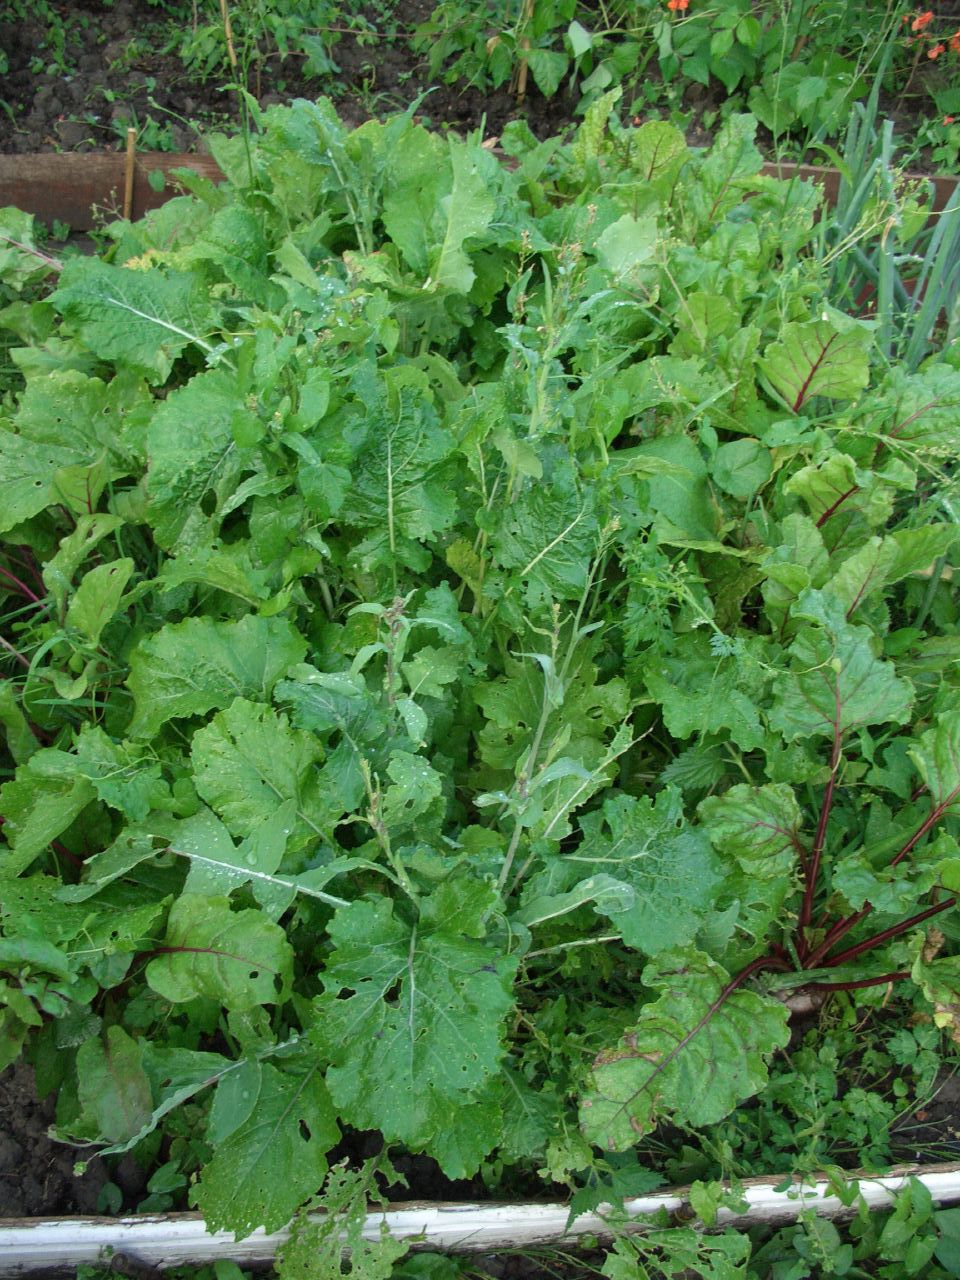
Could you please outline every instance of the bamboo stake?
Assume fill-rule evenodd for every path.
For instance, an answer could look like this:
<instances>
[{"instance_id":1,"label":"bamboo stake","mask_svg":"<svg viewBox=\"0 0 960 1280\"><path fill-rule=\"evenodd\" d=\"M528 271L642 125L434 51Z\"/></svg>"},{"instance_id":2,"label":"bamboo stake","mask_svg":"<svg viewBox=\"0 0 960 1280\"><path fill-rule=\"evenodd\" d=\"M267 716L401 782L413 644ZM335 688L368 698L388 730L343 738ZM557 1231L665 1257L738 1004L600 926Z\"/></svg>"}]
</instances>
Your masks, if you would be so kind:
<instances>
[{"instance_id":1,"label":"bamboo stake","mask_svg":"<svg viewBox=\"0 0 960 1280\"><path fill-rule=\"evenodd\" d=\"M228 56L233 74L236 78L238 69L238 61L234 45L233 38L232 27L227 2L227 0L220 0L220 7L228 53Z\"/></svg>"},{"instance_id":2,"label":"bamboo stake","mask_svg":"<svg viewBox=\"0 0 960 1280\"><path fill-rule=\"evenodd\" d=\"M124 220L132 221L136 149L136 128L128 127L126 134L126 149L124 167L124 183L123 214Z\"/></svg>"}]
</instances>

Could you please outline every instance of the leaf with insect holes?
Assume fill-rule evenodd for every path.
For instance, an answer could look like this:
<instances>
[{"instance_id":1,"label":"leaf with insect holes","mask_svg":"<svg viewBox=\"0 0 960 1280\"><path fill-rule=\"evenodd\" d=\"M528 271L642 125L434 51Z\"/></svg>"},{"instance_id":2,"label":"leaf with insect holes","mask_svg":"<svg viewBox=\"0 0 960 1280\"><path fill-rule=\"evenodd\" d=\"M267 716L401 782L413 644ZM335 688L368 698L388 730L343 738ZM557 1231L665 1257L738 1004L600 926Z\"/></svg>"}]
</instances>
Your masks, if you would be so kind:
<instances>
[{"instance_id":1,"label":"leaf with insect holes","mask_svg":"<svg viewBox=\"0 0 960 1280\"><path fill-rule=\"evenodd\" d=\"M799 413L807 401L816 396L847 400L855 398L867 384L869 377L868 351L872 338L869 330L861 328L838 329L830 320L821 319L803 323L791 322L785 325L778 340L767 347L759 363L760 371L777 394L795 413Z\"/></svg>"},{"instance_id":2,"label":"leaf with insect holes","mask_svg":"<svg viewBox=\"0 0 960 1280\"><path fill-rule=\"evenodd\" d=\"M267 1233L285 1227L301 1204L319 1190L328 1169L327 1154L339 1139L339 1129L317 1060L289 1064L282 1070L265 1062L261 1067L259 1093L245 1120L216 1149L212 1159L205 1166L194 1198L209 1231L233 1231L239 1239L261 1226Z\"/></svg>"},{"instance_id":3,"label":"leaf with insect holes","mask_svg":"<svg viewBox=\"0 0 960 1280\"><path fill-rule=\"evenodd\" d=\"M385 1137L436 1154L452 1107L469 1108L473 1098L496 1071L501 1056L505 1017L513 1004L512 981L517 962L484 940L486 921L498 901L494 887L465 873L444 881L423 903L419 920L409 924L386 898L359 900L337 910L328 928L334 948L322 977L325 993L316 1001L318 1017L310 1034L332 1063L327 1078L331 1093L347 1122L361 1128L379 1128Z\"/></svg>"},{"instance_id":4,"label":"leaf with insect holes","mask_svg":"<svg viewBox=\"0 0 960 1280\"><path fill-rule=\"evenodd\" d=\"M626 1150L663 1120L695 1127L718 1122L740 1102L758 1092L767 1081L766 1057L789 1041L788 1011L782 1003L738 987L723 998L731 980L722 967L698 952L686 951L662 955L642 971L643 986L660 991L659 998L641 1006L638 1019L627 1027L619 1044L596 1055L580 1104L580 1125L587 1138L608 1151Z\"/></svg>"},{"instance_id":5,"label":"leaf with insect holes","mask_svg":"<svg viewBox=\"0 0 960 1280\"><path fill-rule=\"evenodd\" d=\"M290 1237L282 1244L278 1253L278 1272L286 1280L342 1280L347 1257L351 1280L389 1280L395 1274L394 1265L409 1249L408 1243L390 1235L385 1222L380 1223L379 1237L368 1238L368 1217L372 1201L380 1201L380 1159L374 1158L359 1169L350 1168L346 1159L331 1168L319 1200L310 1205L311 1213L300 1213L291 1225ZM454 1280L444 1268L427 1267L422 1280Z\"/></svg>"},{"instance_id":6,"label":"leaf with insect holes","mask_svg":"<svg viewBox=\"0 0 960 1280\"><path fill-rule=\"evenodd\" d=\"M131 737L149 739L170 719L200 714L230 704L236 697L268 698L277 680L306 654L306 644L288 620L250 615L234 621L218 621L208 616L189 618L179 623L165 625L142 641L131 656L127 684L134 698L134 716L128 731Z\"/></svg>"},{"instance_id":7,"label":"leaf with insect holes","mask_svg":"<svg viewBox=\"0 0 960 1280\"><path fill-rule=\"evenodd\" d=\"M287 998L292 977L293 952L283 929L255 909L232 911L228 899L184 893L171 907L163 942L146 968L146 981L155 992L176 1005L205 995L228 1009L243 1011L264 1004L280 1004Z\"/></svg>"}]
</instances>

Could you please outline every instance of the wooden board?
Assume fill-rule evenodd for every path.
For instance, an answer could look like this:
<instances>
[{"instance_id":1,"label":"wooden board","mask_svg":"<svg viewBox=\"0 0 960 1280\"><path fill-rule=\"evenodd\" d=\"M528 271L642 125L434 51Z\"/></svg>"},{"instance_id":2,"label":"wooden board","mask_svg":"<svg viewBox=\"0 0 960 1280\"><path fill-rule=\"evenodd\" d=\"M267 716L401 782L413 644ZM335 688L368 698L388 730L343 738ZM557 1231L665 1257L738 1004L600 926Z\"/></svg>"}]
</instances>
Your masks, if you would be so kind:
<instances>
[{"instance_id":1,"label":"wooden board","mask_svg":"<svg viewBox=\"0 0 960 1280\"><path fill-rule=\"evenodd\" d=\"M124 181L124 156L120 153L42 153L14 156L0 154L0 207L12 205L36 216L48 224L56 220L66 223L75 231L87 231L100 224L122 217ZM207 155L170 153L142 153L136 157L131 217L135 219L179 193L170 171L180 168L189 168L215 181L222 179L223 175L213 159ZM150 185L149 174L162 173L165 179L164 187L158 192Z\"/></svg>"},{"instance_id":2,"label":"wooden board","mask_svg":"<svg viewBox=\"0 0 960 1280\"><path fill-rule=\"evenodd\" d=\"M16 156L0 155L0 207L13 205L49 223L59 220L77 231L88 231L96 225L122 216L124 177L124 156L120 153L40 153ZM136 156L132 214L134 220L179 193L176 182L168 175L178 168L189 168L217 182L223 175L213 159L205 154L145 153ZM831 204L836 201L840 180L837 170L819 166L769 163L763 167L762 173L786 179L796 176L821 183ZM935 186L934 211L942 210L957 186L958 179L939 176L930 179ZM155 192L149 181L149 174L163 173L166 181L162 190ZM922 181L922 175L904 175Z\"/></svg>"},{"instance_id":3,"label":"wooden board","mask_svg":"<svg viewBox=\"0 0 960 1280\"><path fill-rule=\"evenodd\" d=\"M266 1234L260 1228L238 1243L229 1233L208 1233L199 1215L183 1213L122 1218L14 1219L0 1222L0 1276L25 1276L32 1272L61 1270L73 1275L78 1264L95 1264L118 1252L155 1267L207 1264L220 1258L248 1264L272 1262L288 1231ZM585 1234L606 1239L610 1232L600 1215L583 1214L568 1228L569 1207L562 1204L518 1203L415 1203L392 1205L369 1213L363 1228L364 1239L379 1240L382 1225L396 1238L408 1240L414 1248L491 1252L501 1249L570 1242ZM759 1223L775 1224L794 1221L805 1209L830 1218L852 1217L857 1205L842 1202L823 1173L802 1181L790 1177L748 1178L743 1185L744 1211L719 1210L717 1225L743 1227ZM956 1164L921 1167L911 1166L881 1177L851 1173L844 1176L858 1180L860 1194L870 1210L887 1208L912 1176L924 1184L937 1205L946 1206L960 1200L960 1173ZM637 1220L634 1230L649 1229L649 1216L663 1213L688 1215L690 1188L680 1188L623 1202L623 1209Z\"/></svg>"}]
</instances>

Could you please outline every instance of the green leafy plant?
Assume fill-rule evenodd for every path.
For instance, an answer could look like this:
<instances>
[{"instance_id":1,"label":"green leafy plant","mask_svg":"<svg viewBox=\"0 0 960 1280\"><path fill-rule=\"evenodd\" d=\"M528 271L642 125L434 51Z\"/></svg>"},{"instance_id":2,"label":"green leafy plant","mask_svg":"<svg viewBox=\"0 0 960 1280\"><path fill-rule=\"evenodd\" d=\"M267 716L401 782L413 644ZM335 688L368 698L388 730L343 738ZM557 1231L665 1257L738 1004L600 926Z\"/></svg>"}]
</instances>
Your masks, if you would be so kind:
<instances>
[{"instance_id":1,"label":"green leafy plant","mask_svg":"<svg viewBox=\"0 0 960 1280\"><path fill-rule=\"evenodd\" d=\"M252 112L253 136L212 141L225 186L183 174L187 192L135 225L114 224L108 254L61 264L51 294L4 311L23 381L0 428L3 786L0 971L5 1061L27 1055L43 1092L56 1088L59 1135L107 1154L145 1148L175 1113L192 1117L153 1195L175 1195L182 1176L212 1229L280 1228L320 1191L343 1133L377 1130L387 1150L429 1154L449 1177L537 1177L578 1187L594 1169L618 1185L649 1178L663 1124L705 1133L761 1091L790 1038L791 1011L830 1000L880 1002L891 984L940 1037L957 1033L958 732L953 441L960 377L932 314L917 364L891 365L874 322L830 304L835 257L818 237L819 192L761 176L752 118L732 115L709 152L693 152L670 124L625 128L611 117L619 89L594 103L571 142L537 142L521 124L506 130L507 170L478 141L433 136L404 115L347 132L327 101ZM34 255L12 245L4 277L37 271ZM349 1199L360 1184L348 1170L331 1182Z\"/></svg>"}]
</instances>

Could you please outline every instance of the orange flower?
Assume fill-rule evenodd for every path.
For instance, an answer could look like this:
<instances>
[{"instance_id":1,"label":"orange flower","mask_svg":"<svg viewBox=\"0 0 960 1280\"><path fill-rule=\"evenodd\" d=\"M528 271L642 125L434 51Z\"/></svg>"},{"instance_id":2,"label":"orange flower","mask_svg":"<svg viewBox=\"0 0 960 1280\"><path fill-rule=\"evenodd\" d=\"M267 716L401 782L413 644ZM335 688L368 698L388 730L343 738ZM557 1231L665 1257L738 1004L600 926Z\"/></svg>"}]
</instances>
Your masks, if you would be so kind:
<instances>
[{"instance_id":1,"label":"orange flower","mask_svg":"<svg viewBox=\"0 0 960 1280\"><path fill-rule=\"evenodd\" d=\"M950 37L949 46L954 53L960 54L960 30Z\"/></svg>"},{"instance_id":2,"label":"orange flower","mask_svg":"<svg viewBox=\"0 0 960 1280\"><path fill-rule=\"evenodd\" d=\"M927 53L928 58L932 60L937 58L942 53L945 51L946 47L943 43L938 43L930 48Z\"/></svg>"},{"instance_id":3,"label":"orange flower","mask_svg":"<svg viewBox=\"0 0 960 1280\"><path fill-rule=\"evenodd\" d=\"M951 115L946 115L943 119L943 125L949 125L955 122L956 117Z\"/></svg>"},{"instance_id":4,"label":"orange flower","mask_svg":"<svg viewBox=\"0 0 960 1280\"><path fill-rule=\"evenodd\" d=\"M687 10L690 0L667 0L667 9L674 12Z\"/></svg>"},{"instance_id":5,"label":"orange flower","mask_svg":"<svg viewBox=\"0 0 960 1280\"><path fill-rule=\"evenodd\" d=\"M911 31L918 32L922 30L932 21L933 17L932 11L927 11L918 15L911 24Z\"/></svg>"}]
</instances>

